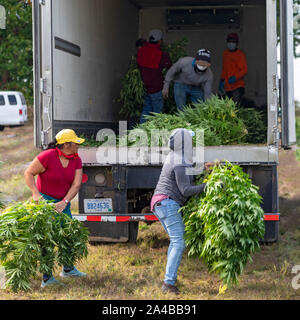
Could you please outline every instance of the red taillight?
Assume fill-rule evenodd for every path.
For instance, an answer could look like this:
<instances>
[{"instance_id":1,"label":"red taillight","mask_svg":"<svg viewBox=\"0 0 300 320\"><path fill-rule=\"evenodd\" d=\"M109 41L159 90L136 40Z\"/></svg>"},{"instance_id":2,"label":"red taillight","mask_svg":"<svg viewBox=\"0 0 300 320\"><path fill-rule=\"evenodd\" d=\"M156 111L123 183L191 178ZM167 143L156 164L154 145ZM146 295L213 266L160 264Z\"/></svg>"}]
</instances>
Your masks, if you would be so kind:
<instances>
[{"instance_id":1,"label":"red taillight","mask_svg":"<svg viewBox=\"0 0 300 320\"><path fill-rule=\"evenodd\" d=\"M21 116L23 113L22 109L19 109L19 115Z\"/></svg>"},{"instance_id":2,"label":"red taillight","mask_svg":"<svg viewBox=\"0 0 300 320\"><path fill-rule=\"evenodd\" d=\"M88 181L88 177L87 174L83 174L82 177L82 183L86 183Z\"/></svg>"}]
</instances>

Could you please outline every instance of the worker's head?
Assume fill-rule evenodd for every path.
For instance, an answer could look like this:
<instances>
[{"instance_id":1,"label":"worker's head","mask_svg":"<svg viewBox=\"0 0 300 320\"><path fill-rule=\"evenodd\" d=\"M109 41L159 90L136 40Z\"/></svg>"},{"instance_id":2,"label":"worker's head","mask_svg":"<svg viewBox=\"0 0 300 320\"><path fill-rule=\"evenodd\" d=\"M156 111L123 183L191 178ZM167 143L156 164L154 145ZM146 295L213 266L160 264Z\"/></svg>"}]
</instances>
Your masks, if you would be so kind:
<instances>
[{"instance_id":1,"label":"worker's head","mask_svg":"<svg viewBox=\"0 0 300 320\"><path fill-rule=\"evenodd\" d=\"M161 30L158 29L154 29L150 31L149 36L149 43L154 43L154 44L158 43L160 44L162 42L163 34Z\"/></svg>"},{"instance_id":2,"label":"worker's head","mask_svg":"<svg viewBox=\"0 0 300 320\"><path fill-rule=\"evenodd\" d=\"M137 50L141 48L147 41L143 38L139 38L136 42L136 48Z\"/></svg>"},{"instance_id":3,"label":"worker's head","mask_svg":"<svg viewBox=\"0 0 300 320\"><path fill-rule=\"evenodd\" d=\"M237 49L239 41L239 38L237 33L230 33L229 35L228 33L227 40L227 46L230 51L235 51Z\"/></svg>"},{"instance_id":4,"label":"worker's head","mask_svg":"<svg viewBox=\"0 0 300 320\"><path fill-rule=\"evenodd\" d=\"M199 51L198 49L194 62L194 67L196 72L205 72L207 68L211 66L211 54L209 50L205 49L200 49Z\"/></svg>"},{"instance_id":5,"label":"worker's head","mask_svg":"<svg viewBox=\"0 0 300 320\"><path fill-rule=\"evenodd\" d=\"M63 129L57 133L55 137L56 141L56 145L60 147L62 149L67 149L70 153L74 153L78 151L78 146L83 143L86 140L77 136L74 130L70 129Z\"/></svg>"},{"instance_id":6,"label":"worker's head","mask_svg":"<svg viewBox=\"0 0 300 320\"><path fill-rule=\"evenodd\" d=\"M183 128L178 128L174 130L173 130L170 136L169 141L169 145L170 149L174 152L174 157L170 160L177 164L191 164L193 160L193 139L192 137L196 134L191 130L190 130Z\"/></svg>"}]
</instances>

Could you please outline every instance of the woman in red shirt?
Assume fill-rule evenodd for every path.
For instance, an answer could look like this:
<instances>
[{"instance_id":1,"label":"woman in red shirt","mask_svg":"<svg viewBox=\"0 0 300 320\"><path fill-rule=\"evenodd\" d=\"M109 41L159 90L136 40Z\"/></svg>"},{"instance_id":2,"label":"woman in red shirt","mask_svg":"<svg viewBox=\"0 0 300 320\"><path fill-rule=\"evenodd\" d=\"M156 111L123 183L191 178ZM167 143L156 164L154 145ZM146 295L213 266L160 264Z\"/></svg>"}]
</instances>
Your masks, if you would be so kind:
<instances>
[{"instance_id":1,"label":"woman in red shirt","mask_svg":"<svg viewBox=\"0 0 300 320\"><path fill-rule=\"evenodd\" d=\"M54 201L57 212L67 214L71 219L70 201L75 197L79 190L82 179L82 163L78 153L78 146L86 140L79 138L73 130L69 129L64 129L57 134L54 141L48 145L47 149L39 154L32 162L25 172L25 182L32 192L33 200L37 201L41 198ZM74 276L81 277L87 275L79 271L73 266L68 267L64 266L63 270L60 275L63 277ZM62 284L51 275L44 274L41 288L51 284ZM37 176L37 180L35 183L35 176Z\"/></svg>"}]
</instances>

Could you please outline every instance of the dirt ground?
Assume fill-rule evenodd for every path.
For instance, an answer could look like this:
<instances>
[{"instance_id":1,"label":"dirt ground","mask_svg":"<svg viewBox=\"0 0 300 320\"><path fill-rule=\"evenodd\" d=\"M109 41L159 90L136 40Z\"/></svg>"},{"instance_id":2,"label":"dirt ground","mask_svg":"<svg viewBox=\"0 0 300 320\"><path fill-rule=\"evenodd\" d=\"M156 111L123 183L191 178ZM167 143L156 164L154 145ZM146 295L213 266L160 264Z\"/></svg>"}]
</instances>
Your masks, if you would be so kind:
<instances>
[{"instance_id":1,"label":"dirt ground","mask_svg":"<svg viewBox=\"0 0 300 320\"><path fill-rule=\"evenodd\" d=\"M240 285L222 295L218 294L219 281L218 276L207 272L204 265L184 255L179 272L179 284L183 292L181 299L247 299L300 300L300 290L292 287L293 274L291 269L296 265L300 265L300 165L295 156L295 147L290 150L280 150L279 154L280 162L278 168L279 191L280 197L280 231L278 243L262 246L261 251L255 254L253 258L253 263L248 264L240 280ZM7 299L118 299L124 300L163 299L173 299L173 297L162 295L159 289L164 270L168 240L159 223L155 223L148 228L140 228L137 244L109 244L102 246L89 246L89 254L87 260L80 263L78 267L92 275L88 280L62 290L52 289L47 292L41 292L39 278L33 281L33 291L28 293L13 293L8 290L0 290L0 300ZM6 128L0 135L0 197L7 202L15 200L23 200L30 197L30 192L24 183L23 173L25 168L39 152L34 146L33 139L33 128L32 123L20 128ZM126 278L115 276L127 274Z\"/></svg>"}]
</instances>

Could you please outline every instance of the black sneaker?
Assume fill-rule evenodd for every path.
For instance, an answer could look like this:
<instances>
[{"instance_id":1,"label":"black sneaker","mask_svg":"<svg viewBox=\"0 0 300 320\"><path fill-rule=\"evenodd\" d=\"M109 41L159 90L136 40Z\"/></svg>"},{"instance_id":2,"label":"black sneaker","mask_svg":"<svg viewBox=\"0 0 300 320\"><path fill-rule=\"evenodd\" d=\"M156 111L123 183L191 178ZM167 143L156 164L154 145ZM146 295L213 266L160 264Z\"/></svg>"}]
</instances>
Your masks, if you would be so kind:
<instances>
[{"instance_id":1,"label":"black sneaker","mask_svg":"<svg viewBox=\"0 0 300 320\"><path fill-rule=\"evenodd\" d=\"M161 289L164 292L162 293L166 293L168 292L173 293L177 295L181 294L180 293L179 289L176 286L168 284L164 282Z\"/></svg>"}]
</instances>

